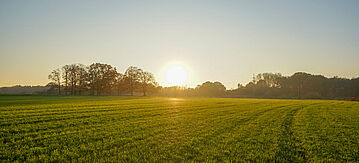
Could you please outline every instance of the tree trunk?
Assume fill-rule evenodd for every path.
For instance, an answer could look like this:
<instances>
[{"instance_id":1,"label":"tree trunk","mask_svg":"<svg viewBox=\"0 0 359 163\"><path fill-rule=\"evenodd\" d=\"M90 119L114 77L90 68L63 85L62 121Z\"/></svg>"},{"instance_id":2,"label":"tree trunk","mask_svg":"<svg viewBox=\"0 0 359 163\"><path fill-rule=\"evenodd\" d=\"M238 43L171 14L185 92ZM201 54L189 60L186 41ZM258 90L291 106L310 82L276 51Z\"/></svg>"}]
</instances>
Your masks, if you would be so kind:
<instances>
[{"instance_id":1,"label":"tree trunk","mask_svg":"<svg viewBox=\"0 0 359 163\"><path fill-rule=\"evenodd\" d=\"M143 85L143 96L146 96L146 87L147 86Z\"/></svg>"},{"instance_id":2,"label":"tree trunk","mask_svg":"<svg viewBox=\"0 0 359 163\"><path fill-rule=\"evenodd\" d=\"M71 82L71 95L73 95L73 89L74 91L73 87L74 89L73 79Z\"/></svg>"},{"instance_id":3,"label":"tree trunk","mask_svg":"<svg viewBox=\"0 0 359 163\"><path fill-rule=\"evenodd\" d=\"M130 88L131 96L133 96L133 87L132 78L130 81Z\"/></svg>"},{"instance_id":4,"label":"tree trunk","mask_svg":"<svg viewBox=\"0 0 359 163\"><path fill-rule=\"evenodd\" d=\"M81 78L79 82L78 95L81 95L81 89L82 85Z\"/></svg>"},{"instance_id":5,"label":"tree trunk","mask_svg":"<svg viewBox=\"0 0 359 163\"><path fill-rule=\"evenodd\" d=\"M59 80L58 85L58 92L60 96L61 94L61 84Z\"/></svg>"},{"instance_id":6,"label":"tree trunk","mask_svg":"<svg viewBox=\"0 0 359 163\"><path fill-rule=\"evenodd\" d=\"M67 93L68 89L68 74L66 71L65 78L65 95L69 94Z\"/></svg>"}]
</instances>

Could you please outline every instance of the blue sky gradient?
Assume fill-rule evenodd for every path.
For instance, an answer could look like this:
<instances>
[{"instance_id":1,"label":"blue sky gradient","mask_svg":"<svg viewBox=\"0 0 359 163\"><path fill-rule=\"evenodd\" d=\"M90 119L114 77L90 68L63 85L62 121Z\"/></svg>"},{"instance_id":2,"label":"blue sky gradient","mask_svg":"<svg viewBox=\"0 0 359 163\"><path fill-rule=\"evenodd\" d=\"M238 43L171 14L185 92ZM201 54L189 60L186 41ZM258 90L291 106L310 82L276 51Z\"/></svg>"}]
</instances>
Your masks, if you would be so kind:
<instances>
[{"instance_id":1,"label":"blue sky gradient","mask_svg":"<svg viewBox=\"0 0 359 163\"><path fill-rule=\"evenodd\" d=\"M153 73L160 84L165 82L164 69L169 63L180 62L188 67L190 75L186 84L191 87L206 81L221 81L228 88L235 88L238 82L244 84L250 81L253 74L265 72L279 72L285 75L290 75L296 72L301 71L328 76L353 77L359 77L359 1L355 0L339 1L323 0L313 1L308 0L294 1L283 0L269 1L215 1L211 0L201 1L65 1L10 1L2 0L0 4L0 86L9 86L18 84L27 85L43 85L49 82L47 76L52 70L67 64L77 63L90 64L94 62L101 62L113 65L121 72L131 65L137 66Z\"/></svg>"}]
</instances>

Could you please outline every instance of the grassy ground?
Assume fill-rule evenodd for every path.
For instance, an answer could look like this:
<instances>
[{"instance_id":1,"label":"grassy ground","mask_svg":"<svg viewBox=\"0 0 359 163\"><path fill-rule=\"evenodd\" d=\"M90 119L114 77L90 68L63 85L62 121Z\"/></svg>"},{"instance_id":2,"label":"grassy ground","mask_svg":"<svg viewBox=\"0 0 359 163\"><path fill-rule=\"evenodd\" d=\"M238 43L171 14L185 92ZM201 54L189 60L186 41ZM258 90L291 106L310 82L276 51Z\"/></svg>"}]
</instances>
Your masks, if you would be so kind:
<instances>
[{"instance_id":1,"label":"grassy ground","mask_svg":"<svg viewBox=\"0 0 359 163\"><path fill-rule=\"evenodd\" d=\"M183 160L206 161L298 161L359 161L359 102L307 100L274 100L252 99L196 98L142 98L120 97L70 97L48 96L0 96L0 161L8 160L31 161L109 161L113 160L126 161L178 161Z\"/></svg>"}]
</instances>

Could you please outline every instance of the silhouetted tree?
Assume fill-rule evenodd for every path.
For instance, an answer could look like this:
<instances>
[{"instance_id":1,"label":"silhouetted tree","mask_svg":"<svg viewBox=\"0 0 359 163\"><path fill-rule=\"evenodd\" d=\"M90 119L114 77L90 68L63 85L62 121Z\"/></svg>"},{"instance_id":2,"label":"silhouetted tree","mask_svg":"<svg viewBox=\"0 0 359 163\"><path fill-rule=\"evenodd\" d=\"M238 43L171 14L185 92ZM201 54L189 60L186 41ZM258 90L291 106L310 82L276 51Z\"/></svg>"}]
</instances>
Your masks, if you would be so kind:
<instances>
[{"instance_id":1,"label":"silhouetted tree","mask_svg":"<svg viewBox=\"0 0 359 163\"><path fill-rule=\"evenodd\" d=\"M302 72L298 72L290 76L282 76L279 74L268 73L258 74L255 79L255 82L248 83L245 87L234 90L230 93L232 96L249 97L256 97L279 98L338 98L359 97L359 87L358 78L354 79L348 79L335 77L331 78L327 78L321 75L314 75Z\"/></svg>"},{"instance_id":2,"label":"silhouetted tree","mask_svg":"<svg viewBox=\"0 0 359 163\"><path fill-rule=\"evenodd\" d=\"M110 94L110 93L112 89L116 84L116 79L118 74L115 68L108 64L94 63L89 66L88 71L89 84L91 88L92 92L92 95L94 95L96 90L96 94L99 95L100 95L104 92L108 94Z\"/></svg>"},{"instance_id":3,"label":"silhouetted tree","mask_svg":"<svg viewBox=\"0 0 359 163\"><path fill-rule=\"evenodd\" d=\"M62 71L63 75L62 76L64 80L65 84L65 90L64 88L65 94L66 95L67 95L68 89L68 83L70 71L70 66L68 65L66 65L62 67Z\"/></svg>"},{"instance_id":4,"label":"silhouetted tree","mask_svg":"<svg viewBox=\"0 0 359 163\"><path fill-rule=\"evenodd\" d=\"M82 95L82 92L85 91L88 83L87 78L88 80L88 73L87 68L86 66L82 64L78 64L76 68L77 68L76 75L76 79L78 83L78 94L81 95Z\"/></svg>"},{"instance_id":5,"label":"silhouetted tree","mask_svg":"<svg viewBox=\"0 0 359 163\"><path fill-rule=\"evenodd\" d=\"M91 90L91 94L94 95L95 95L95 91L99 84L97 83L99 83L100 71L99 64L101 63L95 63L91 64L88 68L88 77L89 85Z\"/></svg>"},{"instance_id":6,"label":"silhouetted tree","mask_svg":"<svg viewBox=\"0 0 359 163\"><path fill-rule=\"evenodd\" d=\"M139 82L141 83L143 94L143 96L146 96L147 88L152 85L157 85L157 84L153 75L154 74L152 74L148 72L140 71L140 73Z\"/></svg>"},{"instance_id":7,"label":"silhouetted tree","mask_svg":"<svg viewBox=\"0 0 359 163\"><path fill-rule=\"evenodd\" d=\"M54 83L55 84L57 85L58 89L58 94L61 95L61 73L60 69L56 69L54 70L49 74L48 79L52 80Z\"/></svg>"},{"instance_id":8,"label":"silhouetted tree","mask_svg":"<svg viewBox=\"0 0 359 163\"><path fill-rule=\"evenodd\" d=\"M117 94L118 96L121 95L121 90L122 92L125 88L125 84L124 75L120 73L118 73L116 77L116 82Z\"/></svg>"},{"instance_id":9,"label":"silhouetted tree","mask_svg":"<svg viewBox=\"0 0 359 163\"><path fill-rule=\"evenodd\" d=\"M125 79L128 83L129 84L129 88L131 95L132 96L133 96L134 90L137 84L140 79L140 78L142 71L142 70L136 67L131 66L126 70L125 74L125 78L127 79Z\"/></svg>"},{"instance_id":10,"label":"silhouetted tree","mask_svg":"<svg viewBox=\"0 0 359 163\"><path fill-rule=\"evenodd\" d=\"M203 96L207 96L218 97L223 96L225 94L226 88L222 83L218 82L212 82L208 81L200 85L199 84L196 88L196 91L198 91L199 95Z\"/></svg>"},{"instance_id":11,"label":"silhouetted tree","mask_svg":"<svg viewBox=\"0 0 359 163\"><path fill-rule=\"evenodd\" d=\"M71 88L71 95L74 95L76 85L77 79L77 66L76 64L73 64L69 65L69 81Z\"/></svg>"},{"instance_id":12,"label":"silhouetted tree","mask_svg":"<svg viewBox=\"0 0 359 163\"><path fill-rule=\"evenodd\" d=\"M99 63L94 63L87 67L81 64L64 65L61 69L57 69L51 72L48 77L52 81L47 85L51 88L50 92L54 92L56 85L59 95L63 89L66 96L71 89L71 95L80 95L84 92L93 95L111 95L115 94L120 95L122 90L128 90L133 97L135 91L141 91L145 97L148 92L157 92L161 95L170 96L206 96L219 97L223 96L232 97L249 97L272 98L346 98L359 97L359 78L354 78L350 79L335 77L331 78L327 78L321 75L314 75L303 72L298 72L290 76L283 76L279 73L262 73L257 75L253 75L253 80L244 86L238 83L238 88L233 90L226 90L225 86L219 82L206 82L201 85L198 85L195 89L182 87L162 87L158 86L152 74L144 71L136 67L130 66L123 75L117 72L116 68L112 67L111 65ZM66 88L61 89L62 85Z\"/></svg>"},{"instance_id":13,"label":"silhouetted tree","mask_svg":"<svg viewBox=\"0 0 359 163\"><path fill-rule=\"evenodd\" d=\"M102 85L103 92L104 92L109 95L110 95L112 90L116 87L117 83L118 72L117 72L116 68L112 67L112 66L107 64L103 64L102 67L103 74Z\"/></svg>"}]
</instances>

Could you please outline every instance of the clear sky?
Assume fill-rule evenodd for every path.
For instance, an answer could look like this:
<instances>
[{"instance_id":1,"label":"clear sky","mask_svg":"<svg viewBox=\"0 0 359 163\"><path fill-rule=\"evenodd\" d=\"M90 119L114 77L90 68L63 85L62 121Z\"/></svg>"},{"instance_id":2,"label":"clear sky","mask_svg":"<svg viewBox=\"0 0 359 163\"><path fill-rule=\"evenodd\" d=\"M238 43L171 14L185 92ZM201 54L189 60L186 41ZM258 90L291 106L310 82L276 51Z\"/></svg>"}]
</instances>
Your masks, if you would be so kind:
<instances>
[{"instance_id":1,"label":"clear sky","mask_svg":"<svg viewBox=\"0 0 359 163\"><path fill-rule=\"evenodd\" d=\"M67 64L77 63L90 64L94 62L108 63L116 67L121 72L131 65L142 68L153 73L161 85L165 79L164 70L170 63L179 63L185 66L189 74L187 84L192 87L208 80L213 81L220 81L228 88L235 88L238 83L246 83L251 80L253 74L265 72L279 72L287 76L299 71L303 71L315 74L322 74L328 77L336 76L345 77L359 77L359 0L336 1L326 0L284 0L242 1L204 0L174 1L170 0L154 1L42 1L33 1L1 0L0 5L0 86L23 85L44 85L48 83L47 75L54 69Z\"/></svg>"}]
</instances>

